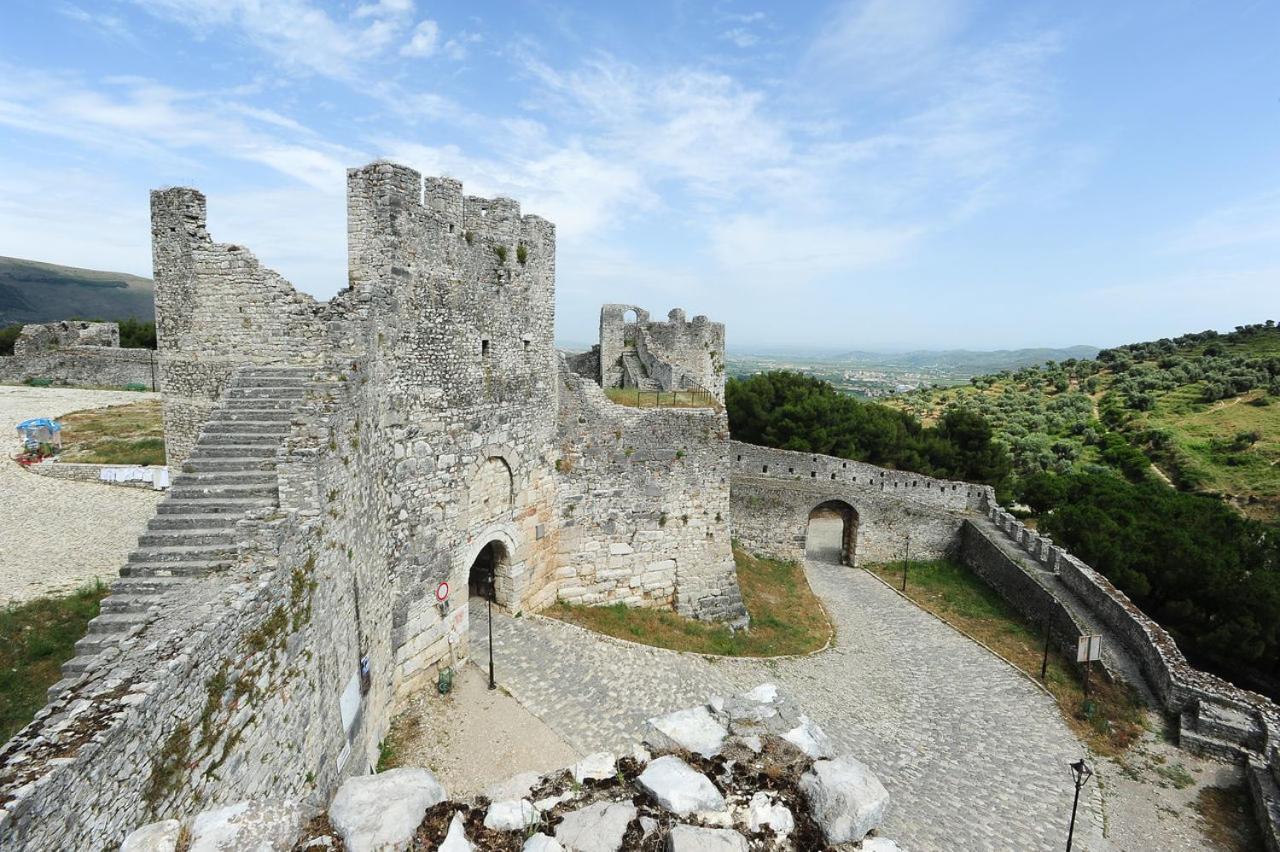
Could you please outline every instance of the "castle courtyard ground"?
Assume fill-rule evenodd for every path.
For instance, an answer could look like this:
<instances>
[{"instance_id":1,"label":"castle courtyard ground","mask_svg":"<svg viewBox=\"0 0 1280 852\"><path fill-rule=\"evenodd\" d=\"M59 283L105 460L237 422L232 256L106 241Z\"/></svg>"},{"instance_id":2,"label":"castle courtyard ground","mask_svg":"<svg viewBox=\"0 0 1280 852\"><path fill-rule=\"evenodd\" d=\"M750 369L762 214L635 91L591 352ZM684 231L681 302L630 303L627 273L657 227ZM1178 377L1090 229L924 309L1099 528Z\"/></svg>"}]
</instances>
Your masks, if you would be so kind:
<instances>
[{"instance_id":1,"label":"castle courtyard ground","mask_svg":"<svg viewBox=\"0 0 1280 852\"><path fill-rule=\"evenodd\" d=\"M158 394L130 392L0 385L0 487L0 598L0 605L73 590L97 578L107 581L117 576L155 509L162 492L55 479L25 472L11 459L21 448L14 426L23 420L38 417L56 418L70 412L159 398Z\"/></svg>"},{"instance_id":2,"label":"castle courtyard ground","mask_svg":"<svg viewBox=\"0 0 1280 852\"><path fill-rule=\"evenodd\" d=\"M683 654L615 640L552 619L494 613L494 648L498 683L577 752L624 749L641 738L644 719L769 681L774 683L825 729L839 750L857 756L877 772L894 798L884 833L913 850L1056 850L1064 848L1073 790L1066 765L1086 752L1064 723L1055 702L1013 667L900 596L865 571L811 559L805 566L810 581L837 626L833 647L808 657L742 661ZM1192 803L1201 787L1239 783L1239 770L1193 757L1153 733L1126 756L1126 768L1111 760L1093 761L1099 780L1086 786L1076 827L1075 850L1215 850ZM487 625L483 606L471 604L471 658L481 670L487 665ZM1190 783L1181 790L1168 782L1168 769L1185 768ZM493 766L491 784L511 773L504 766Z\"/></svg>"}]
</instances>

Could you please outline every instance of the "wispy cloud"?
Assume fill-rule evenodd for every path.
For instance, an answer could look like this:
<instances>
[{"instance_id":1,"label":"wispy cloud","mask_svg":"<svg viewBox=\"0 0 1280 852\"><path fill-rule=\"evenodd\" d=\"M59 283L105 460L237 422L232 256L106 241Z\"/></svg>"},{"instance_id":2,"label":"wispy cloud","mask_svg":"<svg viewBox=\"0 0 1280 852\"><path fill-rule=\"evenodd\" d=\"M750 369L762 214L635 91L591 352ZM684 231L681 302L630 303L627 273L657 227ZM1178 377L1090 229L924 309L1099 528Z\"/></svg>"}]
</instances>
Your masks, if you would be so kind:
<instances>
[{"instance_id":1,"label":"wispy cloud","mask_svg":"<svg viewBox=\"0 0 1280 852\"><path fill-rule=\"evenodd\" d=\"M1255 247L1261 245L1272 247L1280 244L1280 192L1259 196L1213 210L1172 234L1167 243L1169 249L1180 252L1208 252Z\"/></svg>"}]
</instances>

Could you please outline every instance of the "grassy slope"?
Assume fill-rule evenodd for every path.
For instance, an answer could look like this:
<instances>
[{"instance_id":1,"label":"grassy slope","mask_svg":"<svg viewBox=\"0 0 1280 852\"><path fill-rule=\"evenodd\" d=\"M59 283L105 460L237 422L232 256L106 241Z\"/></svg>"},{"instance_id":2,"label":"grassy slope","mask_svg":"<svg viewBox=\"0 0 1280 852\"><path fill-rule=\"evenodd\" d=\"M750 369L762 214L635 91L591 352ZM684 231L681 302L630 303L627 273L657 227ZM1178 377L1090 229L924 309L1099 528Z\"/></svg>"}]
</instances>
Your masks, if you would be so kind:
<instances>
[{"instance_id":1,"label":"grassy slope","mask_svg":"<svg viewBox=\"0 0 1280 852\"><path fill-rule=\"evenodd\" d=\"M59 680L61 663L74 656L74 643L84 635L88 621L98 614L100 600L109 591L100 583L65 597L42 598L0 610L0 742L5 741L26 724L45 703L47 689Z\"/></svg>"},{"instance_id":2,"label":"grassy slope","mask_svg":"<svg viewBox=\"0 0 1280 852\"><path fill-rule=\"evenodd\" d=\"M1258 402L1267 398L1262 390L1254 390L1228 400L1207 403L1201 402L1202 383L1196 382L1156 395L1156 406L1149 412L1136 412L1127 432L1155 427L1169 431L1173 446L1153 457L1163 473L1196 482L1195 490L1222 495L1253 517L1265 520L1280 518L1280 399L1261 406ZM992 376L992 387L978 388L971 385L921 391L887 399L882 402L909 412L931 425L949 406L970 403L981 399L996 400L1009 391L1028 396L1027 404L1048 405L1066 395L1085 393L1075 381L1064 395L1051 388L1036 387L1007 378ZM1280 355L1280 329L1237 341L1218 339L1215 343L1227 354L1250 356ZM1051 438L1071 444L1080 452L1076 466L1100 462L1096 447L1087 446L1079 436L1060 431ZM1229 451L1223 448L1240 432L1259 432L1263 438L1247 450ZM1099 388L1089 395L1095 406L1105 398L1116 376L1105 369L1098 374ZM991 418L998 436L1009 443L1012 439L1005 430L1008 424L998 416ZM1200 355L1205 346L1185 348L1181 354Z\"/></svg>"},{"instance_id":3,"label":"grassy slope","mask_svg":"<svg viewBox=\"0 0 1280 852\"><path fill-rule=\"evenodd\" d=\"M965 567L951 562L913 562L909 565L906 594L921 607L937 615L983 643L1022 670L1038 679L1043 659L1043 634L1017 614L995 591ZM1113 755L1123 752L1141 733L1140 702L1127 686L1109 681L1096 666L1091 679L1091 711L1087 708L1079 667L1056 650L1051 650L1044 685L1057 701L1066 722L1098 754ZM899 588L902 574L901 563L886 563L867 567L895 588Z\"/></svg>"},{"instance_id":4,"label":"grassy slope","mask_svg":"<svg viewBox=\"0 0 1280 852\"><path fill-rule=\"evenodd\" d=\"M154 315L153 285L150 279L128 274L76 268L0 256L0 326L16 323L50 322L72 318L99 319L113 321L127 318L152 319Z\"/></svg>"},{"instance_id":5,"label":"grassy slope","mask_svg":"<svg viewBox=\"0 0 1280 852\"><path fill-rule=\"evenodd\" d=\"M596 607L558 604L543 613L614 637L674 650L729 656L761 657L808 653L822 648L832 635L832 628L820 603L810 588L800 564L755 557L735 547L734 554L743 598L752 619L750 631L732 633L726 626L685 618L667 609L627 607L623 605Z\"/></svg>"},{"instance_id":6,"label":"grassy slope","mask_svg":"<svg viewBox=\"0 0 1280 852\"><path fill-rule=\"evenodd\" d=\"M165 465L165 453L162 406L158 400L146 400L140 402L70 413L58 419L62 426L63 451L60 455L61 461L100 464L134 464Z\"/></svg>"}]
</instances>

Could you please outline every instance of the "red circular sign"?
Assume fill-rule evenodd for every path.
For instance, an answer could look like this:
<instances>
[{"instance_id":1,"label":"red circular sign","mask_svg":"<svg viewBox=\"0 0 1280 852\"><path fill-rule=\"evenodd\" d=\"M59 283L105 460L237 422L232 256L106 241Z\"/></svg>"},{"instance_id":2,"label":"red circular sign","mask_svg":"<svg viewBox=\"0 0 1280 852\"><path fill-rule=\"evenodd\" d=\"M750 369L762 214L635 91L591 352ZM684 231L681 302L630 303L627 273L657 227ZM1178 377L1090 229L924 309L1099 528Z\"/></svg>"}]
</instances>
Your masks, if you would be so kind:
<instances>
[{"instance_id":1,"label":"red circular sign","mask_svg":"<svg viewBox=\"0 0 1280 852\"><path fill-rule=\"evenodd\" d=\"M438 600L443 601L447 599L449 594L449 586L447 582L441 582L437 588L435 593Z\"/></svg>"}]
</instances>

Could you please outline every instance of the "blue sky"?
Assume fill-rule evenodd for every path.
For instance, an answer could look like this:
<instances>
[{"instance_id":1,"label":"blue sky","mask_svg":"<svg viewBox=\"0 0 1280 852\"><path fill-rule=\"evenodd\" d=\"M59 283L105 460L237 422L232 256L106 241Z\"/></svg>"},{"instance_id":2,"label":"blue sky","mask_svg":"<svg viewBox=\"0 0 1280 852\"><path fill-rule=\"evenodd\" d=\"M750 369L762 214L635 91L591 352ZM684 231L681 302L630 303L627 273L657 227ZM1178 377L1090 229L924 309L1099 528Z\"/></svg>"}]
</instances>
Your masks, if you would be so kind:
<instances>
[{"instance_id":1,"label":"blue sky","mask_svg":"<svg viewBox=\"0 0 1280 852\"><path fill-rule=\"evenodd\" d=\"M558 226L558 338L592 340L601 302L635 302L660 315L675 304L726 322L731 347L773 344L869 349L1114 344L1278 317L1280 298L1280 5L1273 2L979 2L975 0L849 0L845 2L431 3L424 0L8 0L0 11L0 254L149 275L148 189L189 184L207 192L214 238L246 245L300 288L325 299L345 283L344 169L382 156L464 180L469 193L509 195Z\"/></svg>"}]
</instances>

